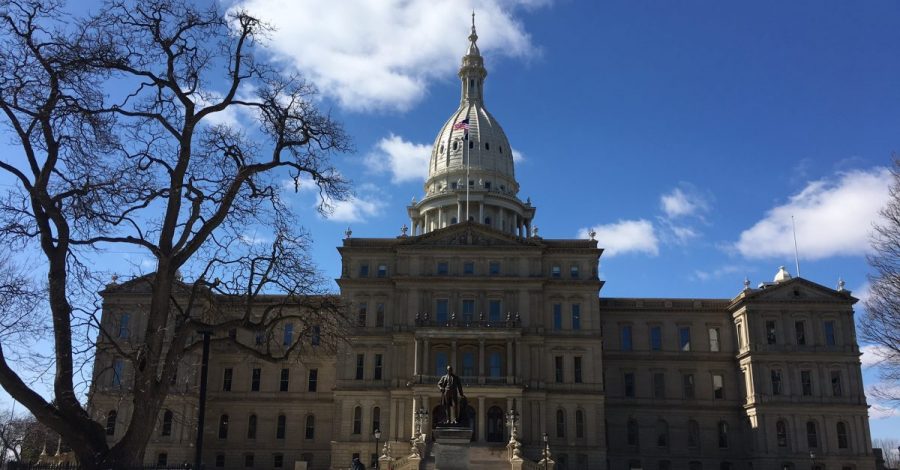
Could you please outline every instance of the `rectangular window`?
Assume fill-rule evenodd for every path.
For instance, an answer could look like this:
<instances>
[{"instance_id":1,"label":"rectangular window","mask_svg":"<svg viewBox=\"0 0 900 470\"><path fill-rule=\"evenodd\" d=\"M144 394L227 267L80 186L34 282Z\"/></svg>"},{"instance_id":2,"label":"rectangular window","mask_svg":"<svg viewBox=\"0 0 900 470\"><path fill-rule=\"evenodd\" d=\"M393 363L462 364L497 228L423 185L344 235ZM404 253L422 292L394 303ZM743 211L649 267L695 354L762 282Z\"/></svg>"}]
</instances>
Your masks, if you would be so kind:
<instances>
[{"instance_id":1,"label":"rectangular window","mask_svg":"<svg viewBox=\"0 0 900 470\"><path fill-rule=\"evenodd\" d=\"M623 377L624 389L624 393L625 397L635 397L635 380L634 373L630 372L626 372Z\"/></svg>"},{"instance_id":2,"label":"rectangular window","mask_svg":"<svg viewBox=\"0 0 900 470\"><path fill-rule=\"evenodd\" d=\"M778 396L782 394L782 374L780 370L771 370L772 394L774 396Z\"/></svg>"},{"instance_id":3,"label":"rectangular window","mask_svg":"<svg viewBox=\"0 0 900 470\"><path fill-rule=\"evenodd\" d=\"M318 371L317 369L310 369L308 373L308 392L317 392Z\"/></svg>"},{"instance_id":4,"label":"rectangular window","mask_svg":"<svg viewBox=\"0 0 900 470\"><path fill-rule=\"evenodd\" d=\"M802 396L812 396L811 371L807 370L801 370L801 376Z\"/></svg>"},{"instance_id":5,"label":"rectangular window","mask_svg":"<svg viewBox=\"0 0 900 470\"><path fill-rule=\"evenodd\" d=\"M310 336L311 345L316 346L320 345L321 339L321 328L319 325L315 325L312 327L311 338Z\"/></svg>"},{"instance_id":6,"label":"rectangular window","mask_svg":"<svg viewBox=\"0 0 900 470\"><path fill-rule=\"evenodd\" d=\"M283 392L287 392L289 387L289 382L290 370L287 368L282 368L280 378L279 390Z\"/></svg>"},{"instance_id":7,"label":"rectangular window","mask_svg":"<svg viewBox=\"0 0 900 470\"><path fill-rule=\"evenodd\" d=\"M464 267L463 271L464 275L473 275L474 273L474 262L468 261L469 262L464 262L463 269Z\"/></svg>"},{"instance_id":8,"label":"rectangular window","mask_svg":"<svg viewBox=\"0 0 900 470\"><path fill-rule=\"evenodd\" d=\"M373 380L382 380L383 360L383 354L375 354L375 358L373 376Z\"/></svg>"},{"instance_id":9,"label":"rectangular window","mask_svg":"<svg viewBox=\"0 0 900 470\"><path fill-rule=\"evenodd\" d=\"M254 466L254 454L246 454L245 457L245 462L244 464L245 468L253 468Z\"/></svg>"},{"instance_id":10,"label":"rectangular window","mask_svg":"<svg viewBox=\"0 0 900 470\"><path fill-rule=\"evenodd\" d=\"M574 279L580 278L579 277L579 267L576 265L571 265L570 268L570 277Z\"/></svg>"},{"instance_id":11,"label":"rectangular window","mask_svg":"<svg viewBox=\"0 0 900 470\"><path fill-rule=\"evenodd\" d=\"M122 385L123 371L124 367L124 363L122 359L116 359L113 361L111 385L114 387L118 387Z\"/></svg>"},{"instance_id":12,"label":"rectangular window","mask_svg":"<svg viewBox=\"0 0 900 470\"><path fill-rule=\"evenodd\" d=\"M843 394L841 379L841 375L840 371L831 371L831 381L833 396L836 397L841 397Z\"/></svg>"},{"instance_id":13,"label":"rectangular window","mask_svg":"<svg viewBox=\"0 0 900 470\"><path fill-rule=\"evenodd\" d=\"M293 323L286 323L283 328L284 328L283 333L283 346L290 346L293 341Z\"/></svg>"},{"instance_id":14,"label":"rectangular window","mask_svg":"<svg viewBox=\"0 0 900 470\"><path fill-rule=\"evenodd\" d=\"M572 330L581 330L580 311L580 304L572 304L571 308L572 322Z\"/></svg>"},{"instance_id":15,"label":"rectangular window","mask_svg":"<svg viewBox=\"0 0 900 470\"><path fill-rule=\"evenodd\" d=\"M554 278L560 278L561 276L561 270L560 266L556 265L551 267L551 277Z\"/></svg>"},{"instance_id":16,"label":"rectangular window","mask_svg":"<svg viewBox=\"0 0 900 470\"><path fill-rule=\"evenodd\" d=\"M475 357L474 353L470 351L467 351L462 353L462 376L475 376Z\"/></svg>"},{"instance_id":17,"label":"rectangular window","mask_svg":"<svg viewBox=\"0 0 900 470\"><path fill-rule=\"evenodd\" d=\"M462 299L462 319L466 322L470 322L474 320L475 307L475 303L474 299Z\"/></svg>"},{"instance_id":18,"label":"rectangular window","mask_svg":"<svg viewBox=\"0 0 900 470\"><path fill-rule=\"evenodd\" d=\"M119 326L118 337L126 340L129 336L130 328L129 330L130 315L127 313L123 313L120 318Z\"/></svg>"},{"instance_id":19,"label":"rectangular window","mask_svg":"<svg viewBox=\"0 0 900 470\"><path fill-rule=\"evenodd\" d=\"M685 352L691 350L691 340L690 327L679 327L679 346L681 351Z\"/></svg>"},{"instance_id":20,"label":"rectangular window","mask_svg":"<svg viewBox=\"0 0 900 470\"><path fill-rule=\"evenodd\" d=\"M261 368L252 368L251 387L251 391L260 391L261 372Z\"/></svg>"},{"instance_id":21,"label":"rectangular window","mask_svg":"<svg viewBox=\"0 0 900 470\"><path fill-rule=\"evenodd\" d=\"M561 310L562 304L553 304L553 330L562 330L562 317Z\"/></svg>"},{"instance_id":22,"label":"rectangular window","mask_svg":"<svg viewBox=\"0 0 900 470\"><path fill-rule=\"evenodd\" d=\"M489 302L489 317L490 321L495 322L501 321L502 317L502 305L501 300L497 299L490 299Z\"/></svg>"},{"instance_id":23,"label":"rectangular window","mask_svg":"<svg viewBox=\"0 0 900 470\"><path fill-rule=\"evenodd\" d=\"M795 321L795 331L796 341L798 345L806 345L805 322L803 321Z\"/></svg>"},{"instance_id":24,"label":"rectangular window","mask_svg":"<svg viewBox=\"0 0 900 470\"><path fill-rule=\"evenodd\" d=\"M232 390L233 368L225 368L223 375L223 386L222 390L227 392Z\"/></svg>"},{"instance_id":25,"label":"rectangular window","mask_svg":"<svg viewBox=\"0 0 900 470\"><path fill-rule=\"evenodd\" d=\"M376 327L383 327L385 318L385 305L382 301L376 304Z\"/></svg>"},{"instance_id":26,"label":"rectangular window","mask_svg":"<svg viewBox=\"0 0 900 470\"><path fill-rule=\"evenodd\" d=\"M827 346L836 346L835 331L835 325L834 321L825 321L824 324L825 341Z\"/></svg>"},{"instance_id":27,"label":"rectangular window","mask_svg":"<svg viewBox=\"0 0 900 470\"><path fill-rule=\"evenodd\" d=\"M724 388L724 377L719 374L715 374L711 377L713 377L713 383L714 399L725 399Z\"/></svg>"},{"instance_id":28,"label":"rectangular window","mask_svg":"<svg viewBox=\"0 0 900 470\"><path fill-rule=\"evenodd\" d=\"M284 460L284 458L282 454L274 454L273 457L273 467L276 468L283 468Z\"/></svg>"},{"instance_id":29,"label":"rectangular window","mask_svg":"<svg viewBox=\"0 0 900 470\"><path fill-rule=\"evenodd\" d=\"M369 266L366 262L365 264L361 264L359 270L359 277L363 278L368 277L369 273Z\"/></svg>"},{"instance_id":30,"label":"rectangular window","mask_svg":"<svg viewBox=\"0 0 900 470\"><path fill-rule=\"evenodd\" d=\"M630 351L633 349L632 340L632 329L631 325L623 325L621 328L621 351Z\"/></svg>"},{"instance_id":31,"label":"rectangular window","mask_svg":"<svg viewBox=\"0 0 900 470\"><path fill-rule=\"evenodd\" d=\"M719 328L709 328L708 330L710 350L712 352L720 352L720 332Z\"/></svg>"},{"instance_id":32,"label":"rectangular window","mask_svg":"<svg viewBox=\"0 0 900 470\"><path fill-rule=\"evenodd\" d=\"M651 326L650 331L650 345L652 351L662 351L662 332L660 326Z\"/></svg>"},{"instance_id":33,"label":"rectangular window","mask_svg":"<svg viewBox=\"0 0 900 470\"><path fill-rule=\"evenodd\" d=\"M695 398L695 391L694 374L683 374L683 392L684 398L689 399Z\"/></svg>"},{"instance_id":34,"label":"rectangular window","mask_svg":"<svg viewBox=\"0 0 900 470\"><path fill-rule=\"evenodd\" d=\"M772 345L776 344L777 341L776 322L772 320L767 320L765 324L766 326L766 334L767 344Z\"/></svg>"},{"instance_id":35,"label":"rectangular window","mask_svg":"<svg viewBox=\"0 0 900 470\"><path fill-rule=\"evenodd\" d=\"M379 264L377 270L377 277L379 278L383 278L387 276L387 266L383 264Z\"/></svg>"},{"instance_id":36,"label":"rectangular window","mask_svg":"<svg viewBox=\"0 0 900 470\"><path fill-rule=\"evenodd\" d=\"M276 430L276 439L284 439L286 432L286 416L282 414L283 415L278 415L277 419Z\"/></svg>"},{"instance_id":37,"label":"rectangular window","mask_svg":"<svg viewBox=\"0 0 900 470\"><path fill-rule=\"evenodd\" d=\"M357 323L357 327L363 327L367 326L367 303L360 303L358 310Z\"/></svg>"},{"instance_id":38,"label":"rectangular window","mask_svg":"<svg viewBox=\"0 0 900 470\"><path fill-rule=\"evenodd\" d=\"M737 322L736 327L736 335L739 348L740 349L744 348L743 347L742 323L738 323Z\"/></svg>"},{"instance_id":39,"label":"rectangular window","mask_svg":"<svg viewBox=\"0 0 900 470\"><path fill-rule=\"evenodd\" d=\"M499 275L500 273L500 262L498 261L493 261L489 262L489 274L492 275Z\"/></svg>"},{"instance_id":40,"label":"rectangular window","mask_svg":"<svg viewBox=\"0 0 900 470\"><path fill-rule=\"evenodd\" d=\"M437 274L440 275L448 275L449 271L449 263L445 261L442 261L437 263Z\"/></svg>"},{"instance_id":41,"label":"rectangular window","mask_svg":"<svg viewBox=\"0 0 900 470\"><path fill-rule=\"evenodd\" d=\"M436 318L437 322L442 323L446 323L449 319L449 303L448 299L436 299Z\"/></svg>"},{"instance_id":42,"label":"rectangular window","mask_svg":"<svg viewBox=\"0 0 900 470\"><path fill-rule=\"evenodd\" d=\"M356 359L355 380L364 380L364 376L365 354L357 354Z\"/></svg>"},{"instance_id":43,"label":"rectangular window","mask_svg":"<svg viewBox=\"0 0 900 470\"><path fill-rule=\"evenodd\" d=\"M220 468L225 467L225 455L220 453L215 456L215 467Z\"/></svg>"},{"instance_id":44,"label":"rectangular window","mask_svg":"<svg viewBox=\"0 0 900 470\"><path fill-rule=\"evenodd\" d=\"M573 358L574 378L574 383L583 383L582 368L582 357L577 356Z\"/></svg>"},{"instance_id":45,"label":"rectangular window","mask_svg":"<svg viewBox=\"0 0 900 470\"><path fill-rule=\"evenodd\" d=\"M652 377L653 381L653 394L654 398L661 399L665 397L665 378L664 373L660 372L655 372Z\"/></svg>"},{"instance_id":46,"label":"rectangular window","mask_svg":"<svg viewBox=\"0 0 900 470\"><path fill-rule=\"evenodd\" d=\"M255 344L258 345L263 345L265 342L266 333L265 330L256 330L255 335Z\"/></svg>"},{"instance_id":47,"label":"rectangular window","mask_svg":"<svg viewBox=\"0 0 900 470\"><path fill-rule=\"evenodd\" d=\"M564 371L563 356L555 356L555 383L563 383L564 379Z\"/></svg>"}]
</instances>

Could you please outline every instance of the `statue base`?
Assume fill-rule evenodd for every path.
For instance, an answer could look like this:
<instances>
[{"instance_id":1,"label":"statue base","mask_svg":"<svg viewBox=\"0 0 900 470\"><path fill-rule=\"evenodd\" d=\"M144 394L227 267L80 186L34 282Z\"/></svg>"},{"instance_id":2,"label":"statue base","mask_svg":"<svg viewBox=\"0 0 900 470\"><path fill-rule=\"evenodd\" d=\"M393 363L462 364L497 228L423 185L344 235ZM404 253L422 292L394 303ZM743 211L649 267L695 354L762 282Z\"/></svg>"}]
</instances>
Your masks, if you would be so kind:
<instances>
[{"instance_id":1,"label":"statue base","mask_svg":"<svg viewBox=\"0 0 900 470\"><path fill-rule=\"evenodd\" d=\"M433 453L435 460L435 470L468 470L470 467L469 447L473 433L472 428L457 426L439 426L432 429L435 442L433 449Z\"/></svg>"}]
</instances>

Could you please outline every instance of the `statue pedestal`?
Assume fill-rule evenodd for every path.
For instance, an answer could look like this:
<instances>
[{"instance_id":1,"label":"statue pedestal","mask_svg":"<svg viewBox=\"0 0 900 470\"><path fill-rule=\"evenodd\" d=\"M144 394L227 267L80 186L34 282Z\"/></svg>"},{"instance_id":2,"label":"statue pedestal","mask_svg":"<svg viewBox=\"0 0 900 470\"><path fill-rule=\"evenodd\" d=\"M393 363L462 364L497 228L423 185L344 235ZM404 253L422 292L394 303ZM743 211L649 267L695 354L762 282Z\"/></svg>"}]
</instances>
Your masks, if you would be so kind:
<instances>
[{"instance_id":1,"label":"statue pedestal","mask_svg":"<svg viewBox=\"0 0 900 470\"><path fill-rule=\"evenodd\" d=\"M472 429L465 427L443 427L439 426L433 429L433 433L435 441L433 448L433 453L435 460L435 470L468 470L470 466L469 447L473 433Z\"/></svg>"}]
</instances>

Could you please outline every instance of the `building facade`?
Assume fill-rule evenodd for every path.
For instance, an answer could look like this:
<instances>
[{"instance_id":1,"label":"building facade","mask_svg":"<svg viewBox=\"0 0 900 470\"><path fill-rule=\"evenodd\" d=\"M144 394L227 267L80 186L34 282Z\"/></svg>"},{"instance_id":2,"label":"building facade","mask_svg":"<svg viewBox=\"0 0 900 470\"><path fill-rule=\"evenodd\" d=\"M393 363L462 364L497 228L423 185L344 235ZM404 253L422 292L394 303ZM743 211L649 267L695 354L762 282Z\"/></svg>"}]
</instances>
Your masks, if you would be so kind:
<instances>
[{"instance_id":1,"label":"building facade","mask_svg":"<svg viewBox=\"0 0 900 470\"><path fill-rule=\"evenodd\" d=\"M524 456L535 461L544 446L544 432L559 469L791 469L866 470L875 468L853 318L855 299L841 286L837 291L790 275L782 268L773 282L745 288L731 299L634 299L602 297L598 269L602 239L543 239L533 222L537 208L519 198L511 145L499 124L483 105L486 73L474 26L459 71L461 86L460 106L444 124L433 145L424 197L407 207L410 223L397 238L358 238L348 233L339 249L342 259L340 296L353 322L349 340L329 354L308 347L300 360L265 363L224 344L212 350L203 460L212 468L347 468L355 455L366 462L379 453L374 430L395 458L409 453L418 410L428 410L432 424L439 413L437 379L452 364L466 387L466 412L474 430L473 445L502 463L509 436L508 411L516 410ZM199 354L191 354L180 371L145 458L148 463L192 462L196 423ZM129 364L106 353L97 355L90 408L115 440L132 404L125 389ZM141 332L141 312L147 293L127 282L104 290L104 324L129 340L139 340L126 330ZM284 326L279 342L315 341Z\"/></svg>"}]
</instances>

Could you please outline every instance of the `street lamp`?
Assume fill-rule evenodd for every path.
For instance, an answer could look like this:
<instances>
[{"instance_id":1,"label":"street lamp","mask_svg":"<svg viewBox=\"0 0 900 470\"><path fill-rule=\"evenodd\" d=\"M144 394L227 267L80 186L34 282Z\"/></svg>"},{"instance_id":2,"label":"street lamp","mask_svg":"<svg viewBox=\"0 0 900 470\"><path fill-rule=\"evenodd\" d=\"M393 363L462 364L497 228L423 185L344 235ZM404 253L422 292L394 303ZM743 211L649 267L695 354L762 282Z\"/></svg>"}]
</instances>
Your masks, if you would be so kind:
<instances>
[{"instance_id":1,"label":"street lamp","mask_svg":"<svg viewBox=\"0 0 900 470\"><path fill-rule=\"evenodd\" d=\"M816 466L815 465L815 461L816 455L814 451L812 450L809 451L809 456L811 460L811 470L815 470Z\"/></svg>"},{"instance_id":2,"label":"street lamp","mask_svg":"<svg viewBox=\"0 0 900 470\"><path fill-rule=\"evenodd\" d=\"M543 457L541 461L542 466L540 467L545 470L547 469L549 457L549 436L547 432L544 432L542 436L543 442L544 442Z\"/></svg>"},{"instance_id":3,"label":"street lamp","mask_svg":"<svg viewBox=\"0 0 900 470\"><path fill-rule=\"evenodd\" d=\"M377 470L379 465L378 447L379 441L381 437L381 431L377 428L376 428L373 433L375 438L375 461L374 468Z\"/></svg>"}]
</instances>

